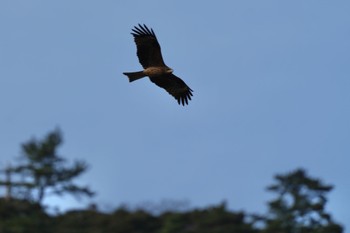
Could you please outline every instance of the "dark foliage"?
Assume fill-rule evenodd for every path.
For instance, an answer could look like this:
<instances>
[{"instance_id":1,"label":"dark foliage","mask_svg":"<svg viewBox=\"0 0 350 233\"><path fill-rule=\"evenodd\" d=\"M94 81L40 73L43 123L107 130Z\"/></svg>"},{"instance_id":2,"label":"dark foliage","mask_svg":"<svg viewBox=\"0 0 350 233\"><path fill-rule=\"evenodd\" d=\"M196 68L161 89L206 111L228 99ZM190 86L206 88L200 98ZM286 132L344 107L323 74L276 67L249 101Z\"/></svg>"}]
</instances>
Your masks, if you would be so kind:
<instances>
[{"instance_id":1,"label":"dark foliage","mask_svg":"<svg viewBox=\"0 0 350 233\"><path fill-rule=\"evenodd\" d=\"M49 233L50 231L51 218L48 216L40 205L24 200L8 200L1 198L0 201L0 233L31 233L35 232L42 233Z\"/></svg>"},{"instance_id":2,"label":"dark foliage","mask_svg":"<svg viewBox=\"0 0 350 233\"><path fill-rule=\"evenodd\" d=\"M2 200L0 212L0 232L18 233L27 232L44 233L48 232L53 233L132 233L213 233L255 233L260 232L245 220L245 214L242 212L232 212L227 210L224 204L199 210L199 209L181 213L169 212L156 216L148 212L141 210L132 211L122 208L120 208L111 213L104 213L94 210L80 210L70 211L58 216L48 216L39 204L16 200Z\"/></svg>"}]
</instances>

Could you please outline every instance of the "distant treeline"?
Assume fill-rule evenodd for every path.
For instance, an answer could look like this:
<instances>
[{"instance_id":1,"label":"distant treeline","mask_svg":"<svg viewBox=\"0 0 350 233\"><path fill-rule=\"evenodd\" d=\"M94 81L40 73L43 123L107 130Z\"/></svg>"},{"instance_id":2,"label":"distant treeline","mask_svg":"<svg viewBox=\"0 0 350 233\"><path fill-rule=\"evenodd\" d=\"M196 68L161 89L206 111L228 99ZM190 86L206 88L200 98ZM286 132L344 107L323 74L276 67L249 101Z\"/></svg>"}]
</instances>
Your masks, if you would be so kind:
<instances>
[{"instance_id":1,"label":"distant treeline","mask_svg":"<svg viewBox=\"0 0 350 233\"><path fill-rule=\"evenodd\" d=\"M110 213L104 213L93 209L69 211L63 214L52 216L46 213L40 205L21 200L9 200L0 199L0 232L5 233L26 233L97 233L101 232L112 233L146 233L195 232L199 232L203 233L208 232L248 232L260 232L252 224L247 222L245 214L241 212L237 213L231 212L227 210L224 204L200 210L195 210L179 213L169 211L156 216L143 210L135 210L131 211L121 207Z\"/></svg>"},{"instance_id":2,"label":"distant treeline","mask_svg":"<svg viewBox=\"0 0 350 233\"><path fill-rule=\"evenodd\" d=\"M333 220L332 216L326 211L327 195L334 186L325 184L320 179L309 177L305 169L299 169L283 174L276 175L273 184L267 187L268 191L274 193L275 198L268 203L268 212L263 215L232 211L228 210L225 203L201 209L190 209L179 211L178 205L168 206L156 214L146 208L141 208L134 210L121 207L107 213L98 210L97 206L92 206L84 210L72 210L62 214L49 215L43 206L43 199L49 194L60 195L67 194L89 198L96 193L87 186L81 186L74 183L75 179L87 171L88 166L85 161L77 161L71 164L56 152L63 140L60 130L55 130L47 135L43 140L33 139L21 145L22 153L21 163L8 166L0 170L3 175L4 179L0 179L0 187L5 188L5 196L0 199L0 233L343 233L343 227Z\"/></svg>"}]
</instances>

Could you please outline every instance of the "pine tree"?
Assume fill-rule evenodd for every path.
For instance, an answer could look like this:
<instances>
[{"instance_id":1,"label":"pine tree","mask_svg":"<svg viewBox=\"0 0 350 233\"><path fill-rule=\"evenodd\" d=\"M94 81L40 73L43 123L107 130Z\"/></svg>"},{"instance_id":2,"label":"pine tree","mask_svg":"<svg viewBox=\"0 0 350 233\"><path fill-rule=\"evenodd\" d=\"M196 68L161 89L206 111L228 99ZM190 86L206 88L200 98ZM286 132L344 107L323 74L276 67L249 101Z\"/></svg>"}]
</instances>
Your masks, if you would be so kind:
<instances>
[{"instance_id":1,"label":"pine tree","mask_svg":"<svg viewBox=\"0 0 350 233\"><path fill-rule=\"evenodd\" d=\"M344 231L341 226L334 222L330 214L326 212L325 207L327 201L326 194L332 190L333 186L324 184L321 180L309 177L304 169L299 169L287 174L275 176L276 183L268 187L268 190L277 194L277 198L269 202L269 212L265 220L266 227L264 232L275 233L327 233L340 233Z\"/></svg>"},{"instance_id":2,"label":"pine tree","mask_svg":"<svg viewBox=\"0 0 350 233\"><path fill-rule=\"evenodd\" d=\"M88 167L86 163L82 161L77 161L72 165L67 165L67 161L62 157L57 154L58 148L63 142L60 130L55 130L51 132L41 141L33 139L26 143L22 144L22 154L19 166L11 166L11 177L16 175L22 179L18 182L10 181L0 182L0 185L6 186L16 198L31 200L40 204L48 193L58 195L67 194L71 194L75 196L92 196L94 193L87 187L82 187L74 184L73 180L85 172Z\"/></svg>"}]
</instances>

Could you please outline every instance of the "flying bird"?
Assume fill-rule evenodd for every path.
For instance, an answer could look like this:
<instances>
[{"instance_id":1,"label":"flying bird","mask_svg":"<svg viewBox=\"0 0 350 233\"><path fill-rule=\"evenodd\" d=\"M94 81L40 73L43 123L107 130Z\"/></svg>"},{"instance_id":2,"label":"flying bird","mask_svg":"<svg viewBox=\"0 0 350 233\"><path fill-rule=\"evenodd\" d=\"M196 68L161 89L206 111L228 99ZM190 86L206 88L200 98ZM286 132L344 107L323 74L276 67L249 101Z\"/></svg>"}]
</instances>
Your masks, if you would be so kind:
<instances>
[{"instance_id":1,"label":"flying bird","mask_svg":"<svg viewBox=\"0 0 350 233\"><path fill-rule=\"evenodd\" d=\"M153 30L148 28L145 24L143 25L139 24L138 27L136 26L132 29L132 33L137 49L137 54L140 64L143 66L144 70L136 72L124 72L123 74L127 76L130 82L140 79L144 77L148 76L151 82L164 89L177 100L179 104L186 105L191 98L193 90L181 79L173 74L173 70L164 63L161 52L161 48L159 44L156 36Z\"/></svg>"}]
</instances>

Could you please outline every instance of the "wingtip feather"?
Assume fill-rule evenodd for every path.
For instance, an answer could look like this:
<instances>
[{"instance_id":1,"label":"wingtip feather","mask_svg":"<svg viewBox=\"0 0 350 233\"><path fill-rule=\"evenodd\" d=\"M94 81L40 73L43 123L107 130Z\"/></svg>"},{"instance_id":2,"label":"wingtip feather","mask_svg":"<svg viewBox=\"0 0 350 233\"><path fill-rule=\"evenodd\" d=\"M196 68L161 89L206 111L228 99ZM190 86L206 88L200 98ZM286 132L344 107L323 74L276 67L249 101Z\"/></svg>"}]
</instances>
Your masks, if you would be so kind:
<instances>
[{"instance_id":1,"label":"wingtip feather","mask_svg":"<svg viewBox=\"0 0 350 233\"><path fill-rule=\"evenodd\" d=\"M138 26L134 26L134 28L132 28L132 33L131 33L134 37L139 36L152 36L156 37L156 36L152 28L148 28L144 23L143 25L139 23Z\"/></svg>"}]
</instances>

